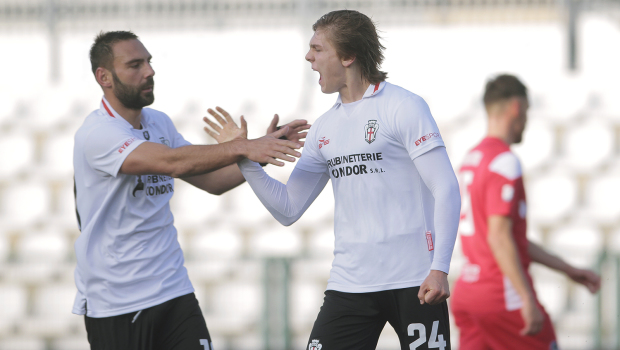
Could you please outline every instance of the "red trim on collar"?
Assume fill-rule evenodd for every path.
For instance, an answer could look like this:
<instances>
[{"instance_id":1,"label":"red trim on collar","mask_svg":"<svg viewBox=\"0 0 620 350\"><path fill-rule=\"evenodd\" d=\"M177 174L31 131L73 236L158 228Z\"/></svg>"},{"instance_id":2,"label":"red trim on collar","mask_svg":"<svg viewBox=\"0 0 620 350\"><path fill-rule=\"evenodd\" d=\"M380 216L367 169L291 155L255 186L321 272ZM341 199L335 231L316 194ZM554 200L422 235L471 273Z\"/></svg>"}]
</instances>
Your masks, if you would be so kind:
<instances>
[{"instance_id":1,"label":"red trim on collar","mask_svg":"<svg viewBox=\"0 0 620 350\"><path fill-rule=\"evenodd\" d=\"M105 100L102 99L102 102L104 107L108 113L111 117L115 118L115 117L108 107L106 103L105 104Z\"/></svg>"},{"instance_id":2,"label":"red trim on collar","mask_svg":"<svg viewBox=\"0 0 620 350\"><path fill-rule=\"evenodd\" d=\"M379 89L380 83L377 83L375 86L373 93L374 94Z\"/></svg>"}]
</instances>

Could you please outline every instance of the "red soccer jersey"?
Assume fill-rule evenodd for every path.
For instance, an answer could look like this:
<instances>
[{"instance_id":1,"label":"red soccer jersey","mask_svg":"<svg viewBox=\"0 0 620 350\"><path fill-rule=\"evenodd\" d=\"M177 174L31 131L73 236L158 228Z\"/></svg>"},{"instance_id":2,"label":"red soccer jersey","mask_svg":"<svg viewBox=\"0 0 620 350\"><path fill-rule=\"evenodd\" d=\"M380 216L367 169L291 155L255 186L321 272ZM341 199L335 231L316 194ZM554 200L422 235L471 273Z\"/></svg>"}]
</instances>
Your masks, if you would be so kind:
<instances>
[{"instance_id":1,"label":"red soccer jersey","mask_svg":"<svg viewBox=\"0 0 620 350\"><path fill-rule=\"evenodd\" d=\"M480 311L516 310L521 308L522 300L508 279L502 273L487 242L488 228L488 218L493 215L500 215L510 217L513 223L513 235L523 267L531 285L531 278L527 272L530 260L526 235L526 201L520 162L503 141L497 138L487 137L476 147L468 153L459 172L459 179L462 201L462 206L459 229L463 252L467 261L454 288L453 303L457 307L475 308Z\"/></svg>"}]
</instances>

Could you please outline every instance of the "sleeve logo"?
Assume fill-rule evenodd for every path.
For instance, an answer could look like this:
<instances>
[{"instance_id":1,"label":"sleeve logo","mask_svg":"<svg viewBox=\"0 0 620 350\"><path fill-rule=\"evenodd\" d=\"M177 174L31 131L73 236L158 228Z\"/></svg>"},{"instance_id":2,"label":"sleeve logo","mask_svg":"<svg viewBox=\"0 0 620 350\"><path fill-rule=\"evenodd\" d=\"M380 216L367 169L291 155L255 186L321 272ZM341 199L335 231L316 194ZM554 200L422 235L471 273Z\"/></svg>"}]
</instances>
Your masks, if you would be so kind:
<instances>
[{"instance_id":1,"label":"sleeve logo","mask_svg":"<svg viewBox=\"0 0 620 350\"><path fill-rule=\"evenodd\" d=\"M135 141L135 138L131 138L124 142L118 150L118 153L122 153L127 147Z\"/></svg>"},{"instance_id":2,"label":"sleeve logo","mask_svg":"<svg viewBox=\"0 0 620 350\"><path fill-rule=\"evenodd\" d=\"M319 140L319 149L321 149L324 145L328 145L330 141L328 138L327 141L325 137L321 137Z\"/></svg>"},{"instance_id":3,"label":"sleeve logo","mask_svg":"<svg viewBox=\"0 0 620 350\"><path fill-rule=\"evenodd\" d=\"M418 146L425 141L426 141L434 137L437 138L441 138L441 135L437 132L433 132L423 136L417 140L415 141L415 145Z\"/></svg>"},{"instance_id":4,"label":"sleeve logo","mask_svg":"<svg viewBox=\"0 0 620 350\"><path fill-rule=\"evenodd\" d=\"M369 143L370 144L375 141L376 137L376 134L379 128L379 126L377 122L377 120L370 120L367 122L369 123L365 125L365 141Z\"/></svg>"},{"instance_id":5,"label":"sleeve logo","mask_svg":"<svg viewBox=\"0 0 620 350\"><path fill-rule=\"evenodd\" d=\"M429 251L433 251L434 250L434 246L433 242L432 235L431 231L426 231L426 236L428 248Z\"/></svg>"}]
</instances>

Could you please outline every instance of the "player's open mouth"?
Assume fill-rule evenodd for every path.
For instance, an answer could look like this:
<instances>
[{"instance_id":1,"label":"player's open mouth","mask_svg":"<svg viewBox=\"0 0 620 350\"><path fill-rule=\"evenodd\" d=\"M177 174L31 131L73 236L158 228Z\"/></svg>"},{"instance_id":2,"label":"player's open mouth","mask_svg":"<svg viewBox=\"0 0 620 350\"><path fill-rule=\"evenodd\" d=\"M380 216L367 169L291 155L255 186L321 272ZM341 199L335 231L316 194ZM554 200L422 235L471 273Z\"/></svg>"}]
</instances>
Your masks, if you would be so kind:
<instances>
[{"instance_id":1,"label":"player's open mouth","mask_svg":"<svg viewBox=\"0 0 620 350\"><path fill-rule=\"evenodd\" d=\"M151 87L147 87L141 90L144 92L152 92L153 90L153 86L149 86Z\"/></svg>"}]
</instances>

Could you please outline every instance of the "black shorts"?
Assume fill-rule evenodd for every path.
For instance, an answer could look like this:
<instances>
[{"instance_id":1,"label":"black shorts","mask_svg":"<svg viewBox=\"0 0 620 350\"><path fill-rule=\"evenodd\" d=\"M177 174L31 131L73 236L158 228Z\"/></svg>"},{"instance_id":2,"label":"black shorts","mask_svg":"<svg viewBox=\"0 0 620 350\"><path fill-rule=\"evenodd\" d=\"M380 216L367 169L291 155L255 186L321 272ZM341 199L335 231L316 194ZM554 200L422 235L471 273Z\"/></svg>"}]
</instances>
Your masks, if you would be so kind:
<instances>
[{"instance_id":1,"label":"black shorts","mask_svg":"<svg viewBox=\"0 0 620 350\"><path fill-rule=\"evenodd\" d=\"M209 333L203 316L194 292L143 310L126 314L111 317L99 318L85 317L85 323L89 342L92 350L213 350Z\"/></svg>"},{"instance_id":2,"label":"black shorts","mask_svg":"<svg viewBox=\"0 0 620 350\"><path fill-rule=\"evenodd\" d=\"M379 337L386 323L389 322L395 330L399 338L401 350L427 349L450 350L450 333L448 307L445 301L437 305L432 306L427 304L421 305L417 295L420 287L407 288L368 293L346 293L330 290L326 290L324 301L316 320L306 350L313 350L325 349L332 350L375 350Z\"/></svg>"}]
</instances>

